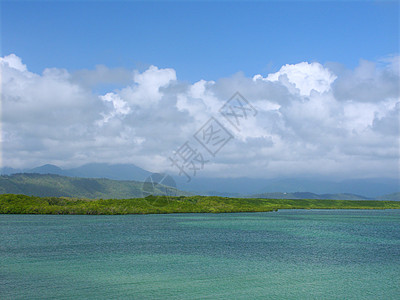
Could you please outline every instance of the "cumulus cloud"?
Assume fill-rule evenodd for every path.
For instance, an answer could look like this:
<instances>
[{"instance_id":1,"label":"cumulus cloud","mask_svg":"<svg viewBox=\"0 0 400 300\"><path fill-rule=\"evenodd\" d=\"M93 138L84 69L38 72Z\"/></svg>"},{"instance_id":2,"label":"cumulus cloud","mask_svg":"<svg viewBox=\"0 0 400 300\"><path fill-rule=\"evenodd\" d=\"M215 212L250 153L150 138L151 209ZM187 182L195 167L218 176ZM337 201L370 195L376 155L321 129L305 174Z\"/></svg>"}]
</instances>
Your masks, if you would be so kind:
<instances>
[{"instance_id":1,"label":"cumulus cloud","mask_svg":"<svg viewBox=\"0 0 400 300\"><path fill-rule=\"evenodd\" d=\"M104 119L100 122L99 121L99 125L107 122L112 118L118 115L123 116L128 114L132 111L131 110L127 103L123 100L117 95L113 93L107 93L99 98L105 102L108 102L112 104L112 106L111 111L107 114L103 114Z\"/></svg>"},{"instance_id":2,"label":"cumulus cloud","mask_svg":"<svg viewBox=\"0 0 400 300\"><path fill-rule=\"evenodd\" d=\"M171 69L159 69L154 66L150 66L149 69L142 73L135 72L134 79L134 85L129 86L123 89L119 92L124 99L131 105L133 105L141 107L146 106L150 106L158 103L162 98L163 94L160 89L168 86L171 82L176 80L176 75L175 70Z\"/></svg>"},{"instance_id":3,"label":"cumulus cloud","mask_svg":"<svg viewBox=\"0 0 400 300\"><path fill-rule=\"evenodd\" d=\"M5 66L9 67L9 68L17 70L21 72L23 72L27 71L27 69L26 65L23 64L21 58L20 58L14 54L9 54L11 55L6 56L3 58L0 57L0 63Z\"/></svg>"},{"instance_id":4,"label":"cumulus cloud","mask_svg":"<svg viewBox=\"0 0 400 300\"><path fill-rule=\"evenodd\" d=\"M312 63L303 62L293 65L288 64L282 67L278 72L270 74L265 78L258 74L253 77L253 80L278 81L288 88L293 93L297 93L303 96L309 96L312 90L321 93L327 92L331 89L331 85L337 77L328 70L324 68L321 64L314 62Z\"/></svg>"},{"instance_id":5,"label":"cumulus cloud","mask_svg":"<svg viewBox=\"0 0 400 300\"><path fill-rule=\"evenodd\" d=\"M398 57L390 57L378 62L361 61L357 68L350 71L339 65L302 62L284 66L276 73L247 77L241 73L214 81L200 80L192 84L179 81L173 68L160 69L153 65L143 72L98 66L93 70L83 70L72 73L62 69L46 69L40 74L32 73L17 55L11 54L0 59L2 79L2 123L3 165L15 167L32 167L46 162L68 167L90 162L132 163L152 171L178 172L167 158L187 140L210 161L197 176L234 176L267 177L309 175L343 177L398 177L400 107ZM192 135L213 116L235 136L215 157L210 157ZM257 116L244 119L238 132L218 111L237 90L257 109ZM96 88L100 84L118 84L118 88L99 92Z\"/></svg>"},{"instance_id":6,"label":"cumulus cloud","mask_svg":"<svg viewBox=\"0 0 400 300\"><path fill-rule=\"evenodd\" d=\"M361 60L359 66L354 70L344 70L333 85L333 91L336 99L344 101L349 100L353 100L357 102L380 102L384 99L398 99L400 95L399 80L399 66L398 59L393 58L388 60L379 67L376 63L364 60Z\"/></svg>"}]
</instances>

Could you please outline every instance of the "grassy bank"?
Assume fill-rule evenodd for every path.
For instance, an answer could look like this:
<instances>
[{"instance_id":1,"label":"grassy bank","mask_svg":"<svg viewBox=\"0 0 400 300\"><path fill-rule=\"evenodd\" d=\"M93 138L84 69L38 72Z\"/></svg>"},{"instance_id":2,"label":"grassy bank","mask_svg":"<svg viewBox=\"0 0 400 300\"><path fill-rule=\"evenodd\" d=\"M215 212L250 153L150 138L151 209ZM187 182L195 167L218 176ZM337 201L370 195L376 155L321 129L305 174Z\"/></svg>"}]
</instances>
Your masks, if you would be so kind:
<instances>
[{"instance_id":1,"label":"grassy bank","mask_svg":"<svg viewBox=\"0 0 400 300\"><path fill-rule=\"evenodd\" d=\"M263 212L272 211L280 209L400 209L400 201L362 201L340 200L328 200L306 199L301 200L279 199L258 199L254 198L246 199L241 198L207 197L200 196L182 197L150 196L146 198L97 200L56 197L42 197L8 194L0 195L0 214L102 214L106 215L115 214L140 214L163 213L216 213L239 212Z\"/></svg>"}]
</instances>

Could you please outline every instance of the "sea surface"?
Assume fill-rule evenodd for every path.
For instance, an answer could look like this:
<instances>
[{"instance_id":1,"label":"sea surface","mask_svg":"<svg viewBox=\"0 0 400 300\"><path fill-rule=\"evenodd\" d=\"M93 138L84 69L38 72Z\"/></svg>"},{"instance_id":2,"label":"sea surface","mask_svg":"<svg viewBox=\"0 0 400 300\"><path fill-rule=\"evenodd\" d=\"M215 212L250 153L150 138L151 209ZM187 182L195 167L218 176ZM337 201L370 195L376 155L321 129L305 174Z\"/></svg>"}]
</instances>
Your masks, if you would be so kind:
<instances>
[{"instance_id":1,"label":"sea surface","mask_svg":"<svg viewBox=\"0 0 400 300\"><path fill-rule=\"evenodd\" d=\"M108 216L46 215L0 215L0 299L241 299L400 299L400 210L281 210L277 212L257 213L142 215Z\"/></svg>"}]
</instances>

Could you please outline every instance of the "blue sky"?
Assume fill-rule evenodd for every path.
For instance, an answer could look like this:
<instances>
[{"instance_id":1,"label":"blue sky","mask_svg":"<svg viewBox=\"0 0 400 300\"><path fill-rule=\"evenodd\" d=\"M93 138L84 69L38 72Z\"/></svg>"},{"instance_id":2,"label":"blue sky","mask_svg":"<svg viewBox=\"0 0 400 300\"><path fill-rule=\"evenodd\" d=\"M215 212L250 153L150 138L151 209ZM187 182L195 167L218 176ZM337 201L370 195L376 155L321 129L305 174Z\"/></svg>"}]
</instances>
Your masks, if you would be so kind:
<instances>
[{"instance_id":1,"label":"blue sky","mask_svg":"<svg viewBox=\"0 0 400 300\"><path fill-rule=\"evenodd\" d=\"M85 68L90 69L99 64L111 67L123 67L144 70L151 64L161 68L170 67L175 69L179 79L194 82L201 79L214 80L242 71L248 76L276 71L284 64L292 64L304 61L324 63L334 61L353 69L363 59L375 61L381 57L399 52L399 28L399 2L280 2L276 1L270 2L128 2L101 1L85 2L76 1L70 2L26 2L2 1L2 56L14 53L22 58L32 71L39 72L48 67L65 68L72 71Z\"/></svg>"},{"instance_id":2,"label":"blue sky","mask_svg":"<svg viewBox=\"0 0 400 300\"><path fill-rule=\"evenodd\" d=\"M187 141L200 153L203 149L207 164L198 176L277 178L282 177L326 177L339 179L381 177L400 178L399 166L400 104L399 2L365 1L332 1L204 2L60 1L2 1L1 6L2 38L0 64L2 75L2 152L0 165L18 168L29 168L49 163L68 168L88 163L131 163L153 172L179 173L168 158ZM212 117L216 118L234 137L214 158L192 137ZM257 111L257 115L235 128L226 120L219 110L236 91L240 92Z\"/></svg>"}]
</instances>

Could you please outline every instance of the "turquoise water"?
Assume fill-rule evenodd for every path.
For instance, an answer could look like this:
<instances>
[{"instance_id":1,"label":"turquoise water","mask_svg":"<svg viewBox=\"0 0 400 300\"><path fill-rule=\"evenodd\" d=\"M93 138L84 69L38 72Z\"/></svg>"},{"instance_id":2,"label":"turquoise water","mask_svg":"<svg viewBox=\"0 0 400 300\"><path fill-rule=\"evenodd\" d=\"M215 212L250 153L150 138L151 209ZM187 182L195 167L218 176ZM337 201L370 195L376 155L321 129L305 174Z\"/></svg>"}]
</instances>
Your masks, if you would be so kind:
<instances>
[{"instance_id":1,"label":"turquoise water","mask_svg":"<svg viewBox=\"0 0 400 300\"><path fill-rule=\"evenodd\" d=\"M119 299L123 298L144 299L400 299L400 210L282 210L278 212L262 213L94 216L0 215L0 299Z\"/></svg>"}]
</instances>

